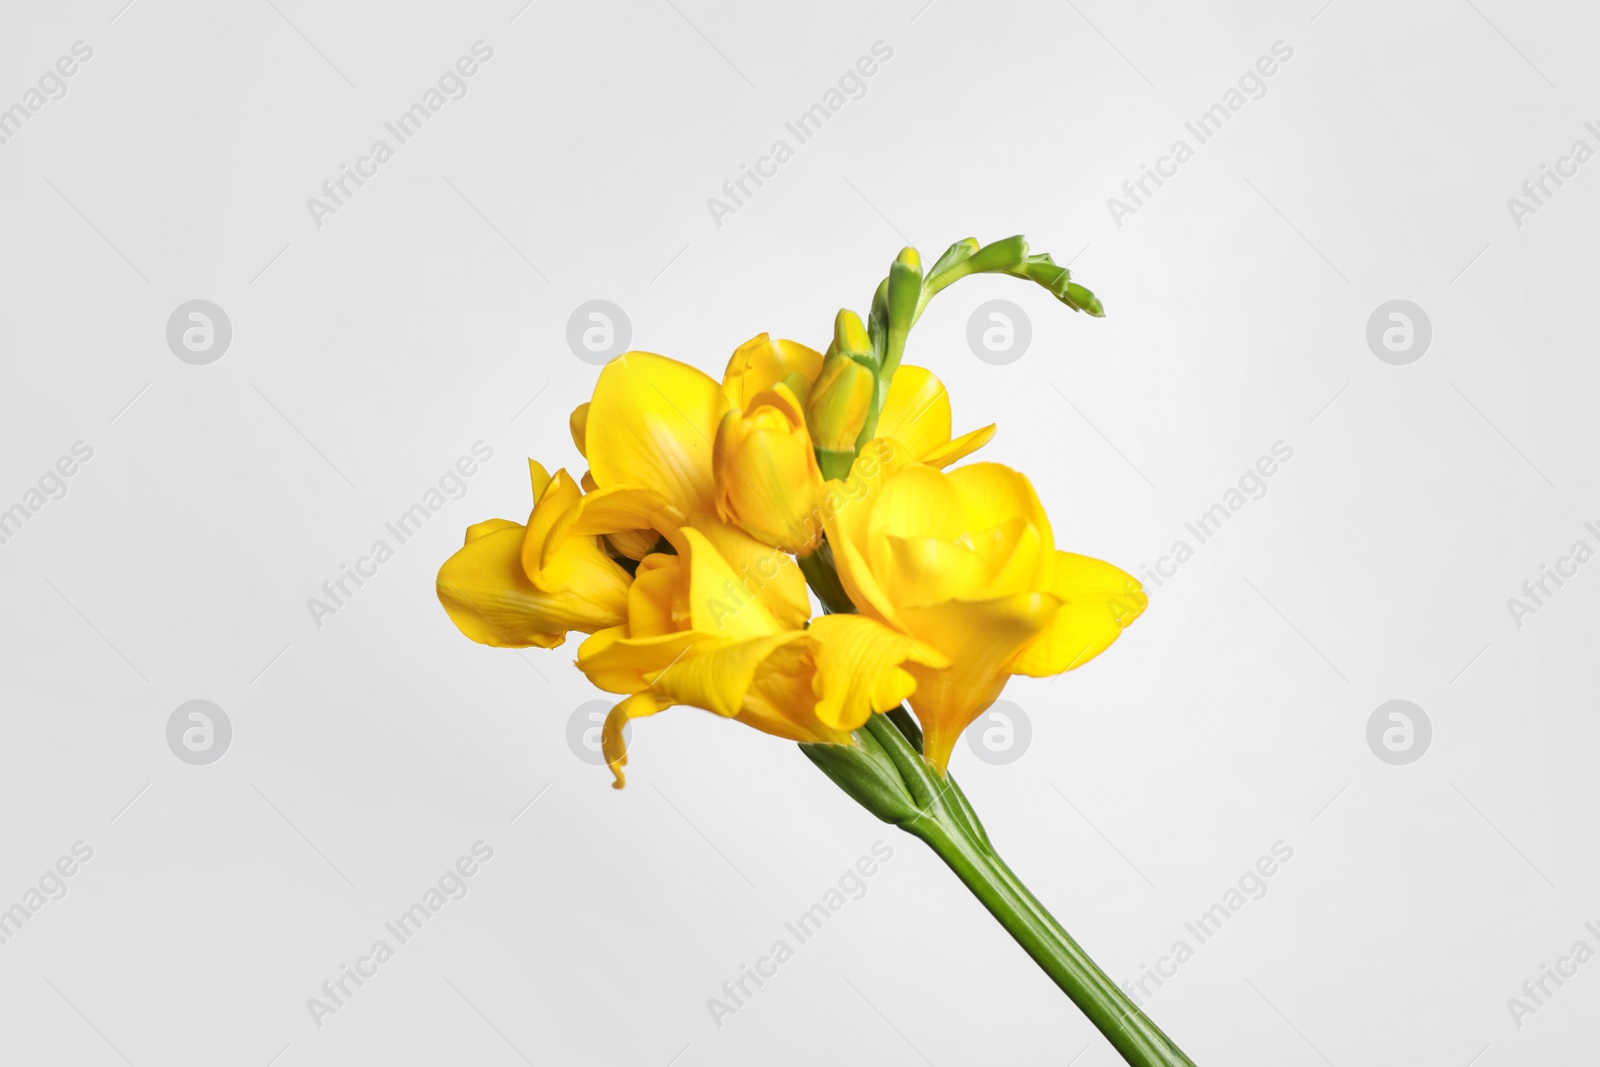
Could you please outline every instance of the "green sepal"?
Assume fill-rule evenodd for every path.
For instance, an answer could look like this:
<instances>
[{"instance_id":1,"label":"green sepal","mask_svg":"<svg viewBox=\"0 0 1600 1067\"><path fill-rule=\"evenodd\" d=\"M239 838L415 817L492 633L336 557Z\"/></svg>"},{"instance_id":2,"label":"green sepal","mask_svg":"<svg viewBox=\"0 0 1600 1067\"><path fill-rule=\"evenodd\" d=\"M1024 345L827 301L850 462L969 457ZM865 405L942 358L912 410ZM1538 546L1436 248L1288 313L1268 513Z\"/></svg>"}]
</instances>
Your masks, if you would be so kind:
<instances>
[{"instance_id":1,"label":"green sepal","mask_svg":"<svg viewBox=\"0 0 1600 1067\"><path fill-rule=\"evenodd\" d=\"M1022 235L1015 235L983 247L963 263L969 273L987 273L1010 272L1023 263L1028 256L1028 243Z\"/></svg>"},{"instance_id":2,"label":"green sepal","mask_svg":"<svg viewBox=\"0 0 1600 1067\"><path fill-rule=\"evenodd\" d=\"M816 448L815 452L820 472L825 480L837 480L842 481L848 478L857 454L856 450L844 451Z\"/></svg>"},{"instance_id":3,"label":"green sepal","mask_svg":"<svg viewBox=\"0 0 1600 1067\"><path fill-rule=\"evenodd\" d=\"M979 250L980 245L976 238L969 237L953 244L943 253L927 273L929 285L942 274L970 257Z\"/></svg>"},{"instance_id":4,"label":"green sepal","mask_svg":"<svg viewBox=\"0 0 1600 1067\"><path fill-rule=\"evenodd\" d=\"M924 814L906 787L894 763L868 730L856 732L853 744L807 743L799 746L804 754L848 795L881 820L897 826L909 826Z\"/></svg>"}]
</instances>

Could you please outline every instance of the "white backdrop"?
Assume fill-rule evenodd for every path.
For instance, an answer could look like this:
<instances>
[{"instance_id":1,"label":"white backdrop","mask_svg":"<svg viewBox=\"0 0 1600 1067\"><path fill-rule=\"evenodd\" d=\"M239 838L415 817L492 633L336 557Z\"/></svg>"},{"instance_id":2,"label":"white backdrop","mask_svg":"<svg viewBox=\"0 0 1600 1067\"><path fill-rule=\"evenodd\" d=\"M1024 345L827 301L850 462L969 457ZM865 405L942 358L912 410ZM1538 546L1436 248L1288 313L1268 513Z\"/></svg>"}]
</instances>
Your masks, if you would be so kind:
<instances>
[{"instance_id":1,"label":"white backdrop","mask_svg":"<svg viewBox=\"0 0 1600 1067\"><path fill-rule=\"evenodd\" d=\"M988 456L1031 474L1067 548L1166 573L1147 613L1106 657L1056 681L1015 680L1009 765L961 745L953 765L1012 864L1119 981L1145 981L1150 1012L1203 1065L1561 1065L1591 1062L1600 972L1574 944L1600 951L1600 865L1594 854L1597 565L1572 546L1598 549L1592 241L1600 203L1593 9L1492 0L1175 3L819 3L760 8L727 0L325 5L296 0L10 3L0 34L0 270L0 491L1 621L0 910L20 903L0 947L0 1059L29 1064L917 1064L1118 1062L1105 1043L924 848L858 811L789 745L686 708L636 726L627 791L568 744L574 711L599 697L559 651L490 651L459 637L432 596L433 574L472 521L527 512L525 456L582 471L565 423L597 372L568 347L568 318L591 299L622 308L635 345L719 371L734 346L763 329L822 347L838 306L862 310L898 248L1024 233L1105 300L1097 322L1012 279L969 279L932 305L907 355L946 378L962 429L999 422ZM882 839L893 857L731 1017L707 1007ZM968 348L968 319L989 299L1011 300L1032 323L1028 349L1003 365ZM178 758L192 699L220 707L204 765ZM442 907L403 942L386 928L443 878ZM350 966L370 973L326 1015L307 1006ZM1187 527L1219 502L1229 517L1203 544ZM1219 902L1228 920L1203 943L1188 926ZM829 118L802 142L787 126L820 102ZM428 120L401 139L387 127L420 101ZM721 188L758 166L771 175L733 201ZM387 527L419 502L427 518L402 541ZM197 299L213 333L181 342Z\"/></svg>"}]
</instances>

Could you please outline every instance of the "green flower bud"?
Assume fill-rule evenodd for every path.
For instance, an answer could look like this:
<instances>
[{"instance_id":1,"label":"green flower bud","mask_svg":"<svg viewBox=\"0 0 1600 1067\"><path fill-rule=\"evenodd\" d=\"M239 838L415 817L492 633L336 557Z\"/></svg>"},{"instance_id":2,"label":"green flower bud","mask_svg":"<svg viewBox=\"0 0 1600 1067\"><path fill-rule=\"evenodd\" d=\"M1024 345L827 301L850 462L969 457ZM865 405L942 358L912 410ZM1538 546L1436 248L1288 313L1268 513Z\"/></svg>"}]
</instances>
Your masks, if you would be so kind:
<instances>
[{"instance_id":1,"label":"green flower bud","mask_svg":"<svg viewBox=\"0 0 1600 1067\"><path fill-rule=\"evenodd\" d=\"M836 317L834 339L830 353L837 352L861 360L871 362L874 358L873 345L867 330L858 315L848 309L841 309Z\"/></svg>"},{"instance_id":2,"label":"green flower bud","mask_svg":"<svg viewBox=\"0 0 1600 1067\"><path fill-rule=\"evenodd\" d=\"M886 298L887 328L886 347L879 376L885 388L898 366L904 349L905 339L917 315L922 295L923 277L919 255L914 248L906 247L901 252L892 266L887 281Z\"/></svg>"},{"instance_id":3,"label":"green flower bud","mask_svg":"<svg viewBox=\"0 0 1600 1067\"><path fill-rule=\"evenodd\" d=\"M806 407L807 423L823 477L840 480L847 476L857 450L857 442L872 409L877 377L871 368L851 355L835 352L827 357L816 381L812 386ZM852 315L863 339L866 335L859 319Z\"/></svg>"}]
</instances>

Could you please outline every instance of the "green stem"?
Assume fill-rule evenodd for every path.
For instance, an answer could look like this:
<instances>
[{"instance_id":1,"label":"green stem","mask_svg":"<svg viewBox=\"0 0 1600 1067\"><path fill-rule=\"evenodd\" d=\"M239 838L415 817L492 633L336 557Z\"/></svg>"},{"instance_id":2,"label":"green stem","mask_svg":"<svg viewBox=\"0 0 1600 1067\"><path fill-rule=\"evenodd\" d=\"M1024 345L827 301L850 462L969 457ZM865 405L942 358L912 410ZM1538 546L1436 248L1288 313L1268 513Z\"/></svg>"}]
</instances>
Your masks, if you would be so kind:
<instances>
[{"instance_id":1,"label":"green stem","mask_svg":"<svg viewBox=\"0 0 1600 1067\"><path fill-rule=\"evenodd\" d=\"M900 708L900 714L873 714L857 733L859 745L802 745L807 756L850 796L875 815L927 843L1046 974L1093 1023L1131 1067L1195 1067L1191 1061L1080 946L999 856L966 796L952 777L935 773L912 738L918 733ZM798 562L813 590L829 612L851 612L855 609L839 578L827 544Z\"/></svg>"},{"instance_id":2,"label":"green stem","mask_svg":"<svg viewBox=\"0 0 1600 1067\"><path fill-rule=\"evenodd\" d=\"M828 613L855 613L855 607L843 585L833 561L831 546L825 541L809 555L797 558L797 563L808 583Z\"/></svg>"},{"instance_id":3,"label":"green stem","mask_svg":"<svg viewBox=\"0 0 1600 1067\"><path fill-rule=\"evenodd\" d=\"M855 745L813 744L801 746L806 755L844 791L873 814L922 840L946 863L1015 940L1100 1031L1131 1067L1193 1067L1192 1063L1087 954L998 855L962 791L952 777L938 775L887 715L874 714L856 734Z\"/></svg>"},{"instance_id":4,"label":"green stem","mask_svg":"<svg viewBox=\"0 0 1600 1067\"><path fill-rule=\"evenodd\" d=\"M953 828L929 819L907 825L905 829L929 845L1050 978L1089 1019L1131 1067L1193 1067L1192 1061L1153 1023L1033 897L999 857Z\"/></svg>"}]
</instances>

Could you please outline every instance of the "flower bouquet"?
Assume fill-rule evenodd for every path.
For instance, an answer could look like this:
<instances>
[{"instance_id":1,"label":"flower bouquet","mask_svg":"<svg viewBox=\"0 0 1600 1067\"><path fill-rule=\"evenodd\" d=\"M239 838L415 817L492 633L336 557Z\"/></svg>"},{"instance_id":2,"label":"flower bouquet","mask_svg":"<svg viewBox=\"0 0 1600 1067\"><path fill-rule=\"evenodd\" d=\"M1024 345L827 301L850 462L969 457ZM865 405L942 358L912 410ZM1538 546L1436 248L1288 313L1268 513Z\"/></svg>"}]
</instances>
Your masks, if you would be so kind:
<instances>
[{"instance_id":1,"label":"flower bouquet","mask_svg":"<svg viewBox=\"0 0 1600 1067\"><path fill-rule=\"evenodd\" d=\"M841 309L825 352L762 334L737 348L720 383L694 367L648 352L628 352L603 366L591 399L571 413L572 440L590 468L578 479L530 460L533 506L525 524L496 518L469 527L464 546L439 569L437 593L454 624L473 641L500 647L556 647L574 630L590 635L578 647L576 665L595 686L619 696L602 729L602 747L618 788L624 785L625 724L679 705L693 706L793 742L835 784L874 815L927 843L1129 1063L1143 1067L1192 1063L1090 958L1002 860L947 766L956 740L999 696L1011 675L1050 676L1076 668L1107 649L1148 604L1139 582L1109 563L1056 548L1048 516L1026 476L999 463L959 463L992 438L994 425L953 436L950 398L933 372L902 362L909 332L933 297L968 274L1003 274L1035 282L1075 311L1102 317L1101 303L1063 268L1015 237L982 246L972 238L954 244L925 272L915 249L903 249L874 294L868 318Z\"/></svg>"}]
</instances>

